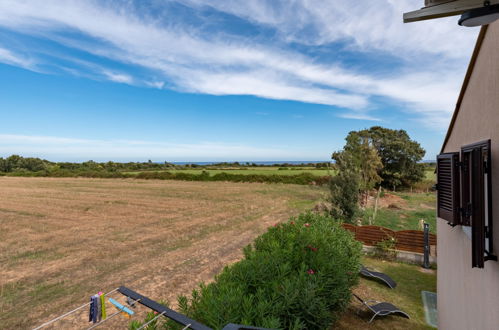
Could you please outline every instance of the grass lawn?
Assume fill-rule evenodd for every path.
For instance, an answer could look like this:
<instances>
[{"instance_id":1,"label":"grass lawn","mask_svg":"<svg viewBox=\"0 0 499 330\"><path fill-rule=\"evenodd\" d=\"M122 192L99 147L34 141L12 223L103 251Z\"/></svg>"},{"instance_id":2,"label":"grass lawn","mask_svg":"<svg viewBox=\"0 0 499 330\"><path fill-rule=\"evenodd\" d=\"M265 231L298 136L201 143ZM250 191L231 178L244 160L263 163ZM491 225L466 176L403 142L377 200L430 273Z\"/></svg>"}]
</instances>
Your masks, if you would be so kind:
<instances>
[{"instance_id":1,"label":"grass lawn","mask_svg":"<svg viewBox=\"0 0 499 330\"><path fill-rule=\"evenodd\" d=\"M393 230L405 230L409 229L418 230L419 220L423 219L430 224L430 231L436 234L436 215L435 211L436 199L436 194L432 192L426 193L408 193L410 192L395 193L389 192L390 196L394 200L383 207L379 208L376 218L373 224L389 228ZM362 212L363 221L363 225L369 224L368 218L373 215L373 208L370 207Z\"/></svg>"},{"instance_id":2,"label":"grass lawn","mask_svg":"<svg viewBox=\"0 0 499 330\"><path fill-rule=\"evenodd\" d=\"M310 173L317 176L325 176L330 175L334 172L332 170L324 169L317 169L313 167L290 167L285 170L279 170L279 167L248 167L236 168L232 167L228 168L214 168L204 167L206 168L182 169L176 169L168 170L168 172L176 173L180 173L199 174L203 171L207 171L211 175L220 173L224 173L248 175L297 175L303 173ZM129 172L123 172L126 174L137 174L142 172L140 171L133 171Z\"/></svg>"},{"instance_id":3,"label":"grass lawn","mask_svg":"<svg viewBox=\"0 0 499 330\"><path fill-rule=\"evenodd\" d=\"M421 295L421 291L425 291L436 292L436 270L424 270L421 266L387 261L365 257L363 260L363 264L368 267L373 268L386 274L393 278L398 284L395 289L391 289L384 284L368 279L361 277L359 285L354 290L353 292L365 300L371 299L383 302L390 302L410 315L411 319L407 319L399 316L395 316L377 317L371 324L367 323L373 314L364 309L357 315L360 305L353 297L351 304L346 312L335 327L341 329L434 329L426 324L423 305Z\"/></svg>"}]
</instances>

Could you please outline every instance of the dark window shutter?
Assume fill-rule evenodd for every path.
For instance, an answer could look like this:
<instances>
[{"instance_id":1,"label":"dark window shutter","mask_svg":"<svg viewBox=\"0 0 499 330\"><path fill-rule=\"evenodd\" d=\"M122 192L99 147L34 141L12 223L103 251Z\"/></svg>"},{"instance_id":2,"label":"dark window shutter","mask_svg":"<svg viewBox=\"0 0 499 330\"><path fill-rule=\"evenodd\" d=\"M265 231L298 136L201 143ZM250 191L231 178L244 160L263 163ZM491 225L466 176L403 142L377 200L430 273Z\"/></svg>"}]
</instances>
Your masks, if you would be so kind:
<instances>
[{"instance_id":1,"label":"dark window shutter","mask_svg":"<svg viewBox=\"0 0 499 330\"><path fill-rule=\"evenodd\" d=\"M460 195L459 190L460 186L459 167L459 153L444 153L437 156L437 187L438 191L437 196L437 214L439 218L446 220L452 226L458 225L461 223L460 218Z\"/></svg>"},{"instance_id":2,"label":"dark window shutter","mask_svg":"<svg viewBox=\"0 0 499 330\"><path fill-rule=\"evenodd\" d=\"M472 201L471 190L472 186L471 181L472 179L470 174L473 166L472 159L472 153L462 151L461 156L462 169L461 172L461 206L463 211L461 215L461 222L462 226L471 226L472 208L471 199Z\"/></svg>"},{"instance_id":3,"label":"dark window shutter","mask_svg":"<svg viewBox=\"0 0 499 330\"><path fill-rule=\"evenodd\" d=\"M492 198L491 189L491 157L490 140L485 141L462 147L462 157L465 168L462 179L466 183L463 187L463 202L467 202L466 213L467 223L471 224L472 234L472 267L483 268L485 260L498 260L492 253Z\"/></svg>"}]
</instances>

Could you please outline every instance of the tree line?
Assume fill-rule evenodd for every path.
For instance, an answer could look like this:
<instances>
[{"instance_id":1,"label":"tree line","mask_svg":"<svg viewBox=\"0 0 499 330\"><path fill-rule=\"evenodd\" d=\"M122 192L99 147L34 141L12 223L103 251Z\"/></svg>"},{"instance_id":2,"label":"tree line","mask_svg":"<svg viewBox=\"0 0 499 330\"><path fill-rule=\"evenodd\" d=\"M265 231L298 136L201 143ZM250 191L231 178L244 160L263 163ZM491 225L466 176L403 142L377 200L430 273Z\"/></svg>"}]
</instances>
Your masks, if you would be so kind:
<instances>
[{"instance_id":1,"label":"tree line","mask_svg":"<svg viewBox=\"0 0 499 330\"><path fill-rule=\"evenodd\" d=\"M96 162L92 160L80 163L74 162L53 162L43 159L32 157L24 157L17 155L13 155L5 158L0 157L0 172L6 173L19 172L37 172L42 171L55 172L59 170L68 171L106 171L110 172L123 171L152 171L169 170L179 168L204 168L208 167L227 168L260 167L264 166L279 167L314 167L318 169L327 168L330 166L330 162L322 162L309 164L305 163L300 164L282 163L269 165L246 162L223 162L207 165L193 164L177 165L169 162L157 163L150 160L147 162L115 162L111 161L105 162Z\"/></svg>"},{"instance_id":2,"label":"tree line","mask_svg":"<svg viewBox=\"0 0 499 330\"><path fill-rule=\"evenodd\" d=\"M53 162L43 159L31 157L24 157L17 155L13 155L5 158L0 158L0 172L9 173L16 172L20 173L25 172L56 172L60 170L65 171L105 171L109 172L124 171L155 170L166 170L175 168L175 165L167 162L161 163L155 163L150 160L147 162L129 162L123 163L110 161L106 162L96 162L92 160L80 163L70 162Z\"/></svg>"}]
</instances>

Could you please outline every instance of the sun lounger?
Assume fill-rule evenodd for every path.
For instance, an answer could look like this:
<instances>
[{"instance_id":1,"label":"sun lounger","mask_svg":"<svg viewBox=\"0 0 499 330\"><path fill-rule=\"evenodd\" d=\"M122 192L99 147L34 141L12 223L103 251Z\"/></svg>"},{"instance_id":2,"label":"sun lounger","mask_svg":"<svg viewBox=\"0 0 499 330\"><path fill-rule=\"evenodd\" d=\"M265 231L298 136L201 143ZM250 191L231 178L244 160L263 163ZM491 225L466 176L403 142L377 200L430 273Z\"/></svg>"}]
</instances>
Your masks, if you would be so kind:
<instances>
[{"instance_id":1,"label":"sun lounger","mask_svg":"<svg viewBox=\"0 0 499 330\"><path fill-rule=\"evenodd\" d=\"M357 298L361 303L363 305L373 312L374 314L369 321L370 324L376 316L386 316L392 314L398 314L407 318L410 318L408 314L399 309L391 303L385 302L380 302L373 300L369 300L365 301L357 295L353 294L355 298Z\"/></svg>"},{"instance_id":2,"label":"sun lounger","mask_svg":"<svg viewBox=\"0 0 499 330\"><path fill-rule=\"evenodd\" d=\"M363 266L362 265L360 272L360 274L366 277L369 277L378 279L382 281L391 288L396 288L397 284L392 278L385 274L380 272L376 272L367 268Z\"/></svg>"}]
</instances>

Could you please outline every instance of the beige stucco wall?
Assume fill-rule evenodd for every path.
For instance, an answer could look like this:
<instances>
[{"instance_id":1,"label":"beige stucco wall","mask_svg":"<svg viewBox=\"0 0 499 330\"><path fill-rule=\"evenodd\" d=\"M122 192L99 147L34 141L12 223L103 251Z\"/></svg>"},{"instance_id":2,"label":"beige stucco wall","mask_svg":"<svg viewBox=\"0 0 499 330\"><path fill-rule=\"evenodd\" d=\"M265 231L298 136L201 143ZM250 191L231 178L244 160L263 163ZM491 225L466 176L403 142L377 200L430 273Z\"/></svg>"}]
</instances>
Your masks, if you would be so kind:
<instances>
[{"instance_id":1,"label":"beige stucco wall","mask_svg":"<svg viewBox=\"0 0 499 330\"><path fill-rule=\"evenodd\" d=\"M499 263L494 261L486 261L484 269L471 268L471 241L460 226L452 228L441 219L437 219L438 247L438 277L437 282L438 298L439 328L456 330L463 329L478 329L482 330L491 329L499 329ZM444 152L460 151L461 146L491 138L492 157L494 248L494 253L499 255L499 21L490 25L484 39L450 137L445 147Z\"/></svg>"}]
</instances>

